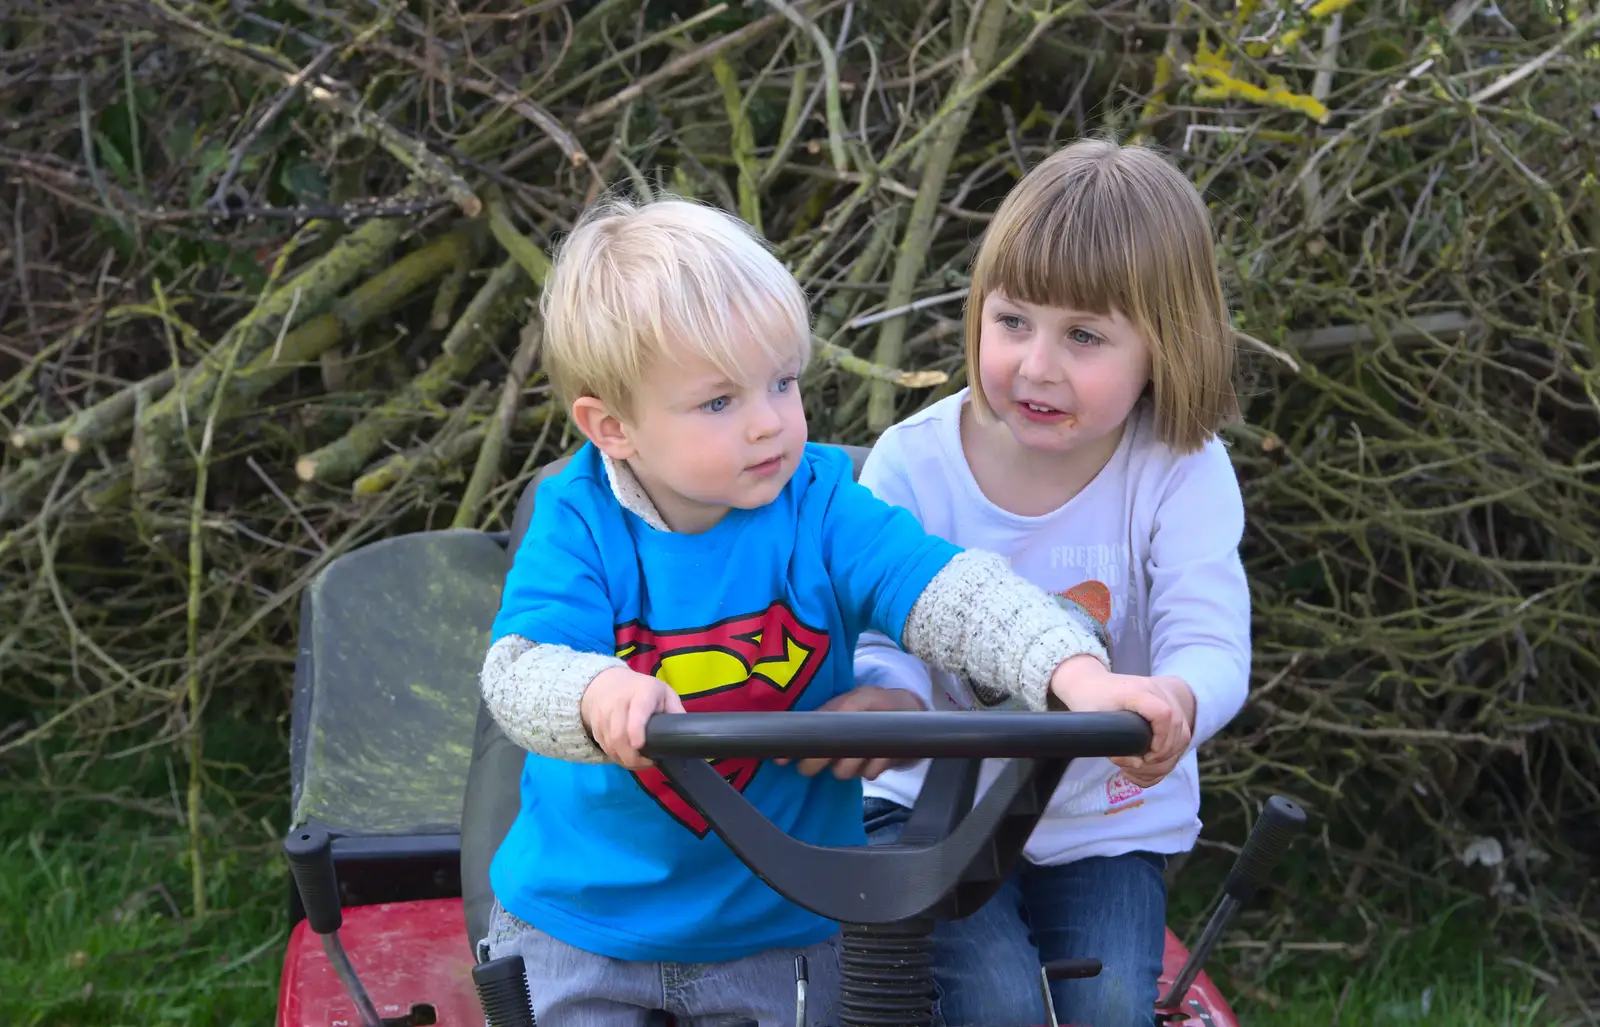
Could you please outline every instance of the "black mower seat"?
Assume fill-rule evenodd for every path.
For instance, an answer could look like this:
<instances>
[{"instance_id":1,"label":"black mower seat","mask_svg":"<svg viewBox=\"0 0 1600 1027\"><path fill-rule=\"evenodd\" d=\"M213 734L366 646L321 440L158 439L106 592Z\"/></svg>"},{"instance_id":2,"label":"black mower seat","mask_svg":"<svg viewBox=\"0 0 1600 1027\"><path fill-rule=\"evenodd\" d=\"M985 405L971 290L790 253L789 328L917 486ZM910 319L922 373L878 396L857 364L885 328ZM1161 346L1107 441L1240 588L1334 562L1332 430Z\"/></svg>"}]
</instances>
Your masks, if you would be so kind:
<instances>
[{"instance_id":1,"label":"black mower seat","mask_svg":"<svg viewBox=\"0 0 1600 1027\"><path fill-rule=\"evenodd\" d=\"M480 670L509 560L500 540L477 530L422 531L383 539L341 555L318 573L302 594L291 720L291 825L321 824L331 836L346 906L452 895L457 885L461 789L469 767ZM298 894L291 894L291 913L299 916Z\"/></svg>"},{"instance_id":2,"label":"black mower seat","mask_svg":"<svg viewBox=\"0 0 1600 1027\"><path fill-rule=\"evenodd\" d=\"M520 780L526 753L505 736L479 698L475 734L460 820L460 864L462 897L468 938L473 947L486 936L494 900L489 880L489 868L493 857L515 817L520 805ZM569 460L563 457L543 467L523 490L515 511L507 552L508 559L517 552L530 522L539 486L549 477L561 472ZM860 446L836 446L850 455L858 477L869 450Z\"/></svg>"}]
</instances>

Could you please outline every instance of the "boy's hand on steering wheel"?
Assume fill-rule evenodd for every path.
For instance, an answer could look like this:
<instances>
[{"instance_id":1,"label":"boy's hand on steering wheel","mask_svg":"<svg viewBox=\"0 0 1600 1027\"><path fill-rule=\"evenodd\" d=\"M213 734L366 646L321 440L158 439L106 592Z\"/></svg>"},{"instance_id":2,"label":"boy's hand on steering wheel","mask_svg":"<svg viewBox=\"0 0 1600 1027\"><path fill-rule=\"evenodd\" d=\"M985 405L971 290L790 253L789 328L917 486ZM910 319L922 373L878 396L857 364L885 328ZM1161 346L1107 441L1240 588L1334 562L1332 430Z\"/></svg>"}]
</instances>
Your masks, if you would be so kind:
<instances>
[{"instance_id":1,"label":"boy's hand on steering wheel","mask_svg":"<svg viewBox=\"0 0 1600 1027\"><path fill-rule=\"evenodd\" d=\"M862 685L823 704L818 710L871 712L876 711L922 711L928 708L915 693L901 689ZM915 760L892 758L811 758L798 761L797 768L802 775L813 776L832 764L834 776L842 780L858 776L871 781L891 767L908 764ZM776 759L779 765L790 763L789 759Z\"/></svg>"},{"instance_id":2,"label":"boy's hand on steering wheel","mask_svg":"<svg viewBox=\"0 0 1600 1027\"><path fill-rule=\"evenodd\" d=\"M673 688L660 678L639 673L627 667L613 667L597 675L586 688L580 701L579 712L584 726L599 747L613 760L628 769L638 771L654 765L639 753L645 742L645 728L650 717L657 713L685 713L681 699Z\"/></svg>"},{"instance_id":3,"label":"boy's hand on steering wheel","mask_svg":"<svg viewBox=\"0 0 1600 1027\"><path fill-rule=\"evenodd\" d=\"M1112 758L1130 781L1144 789L1159 783L1185 754L1192 736L1194 698L1186 683L1174 676L1148 677L1113 673L1091 655L1066 660L1052 675L1049 692L1070 711L1082 712L1127 710L1140 714L1152 727L1152 745L1144 755Z\"/></svg>"}]
</instances>

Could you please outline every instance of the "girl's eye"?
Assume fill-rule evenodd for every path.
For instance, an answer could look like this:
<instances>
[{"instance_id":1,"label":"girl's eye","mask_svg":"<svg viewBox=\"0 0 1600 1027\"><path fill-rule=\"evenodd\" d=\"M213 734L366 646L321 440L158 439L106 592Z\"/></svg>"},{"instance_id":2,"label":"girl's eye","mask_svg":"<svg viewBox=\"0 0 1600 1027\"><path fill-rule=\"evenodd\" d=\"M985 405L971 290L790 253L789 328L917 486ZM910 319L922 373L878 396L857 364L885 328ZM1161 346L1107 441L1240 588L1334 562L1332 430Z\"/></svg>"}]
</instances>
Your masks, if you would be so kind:
<instances>
[{"instance_id":1,"label":"girl's eye","mask_svg":"<svg viewBox=\"0 0 1600 1027\"><path fill-rule=\"evenodd\" d=\"M1100 337L1092 332L1080 328L1074 329L1069 333L1069 337L1076 343L1083 346L1091 346L1098 345L1101 341Z\"/></svg>"},{"instance_id":2,"label":"girl's eye","mask_svg":"<svg viewBox=\"0 0 1600 1027\"><path fill-rule=\"evenodd\" d=\"M729 397L725 396L720 396L701 404L701 408L709 412L714 413L720 412L725 409L730 401Z\"/></svg>"},{"instance_id":3,"label":"girl's eye","mask_svg":"<svg viewBox=\"0 0 1600 1027\"><path fill-rule=\"evenodd\" d=\"M1007 329L1013 331L1019 331L1023 328L1023 323L1021 318L1015 315L1000 315L997 320Z\"/></svg>"}]
</instances>

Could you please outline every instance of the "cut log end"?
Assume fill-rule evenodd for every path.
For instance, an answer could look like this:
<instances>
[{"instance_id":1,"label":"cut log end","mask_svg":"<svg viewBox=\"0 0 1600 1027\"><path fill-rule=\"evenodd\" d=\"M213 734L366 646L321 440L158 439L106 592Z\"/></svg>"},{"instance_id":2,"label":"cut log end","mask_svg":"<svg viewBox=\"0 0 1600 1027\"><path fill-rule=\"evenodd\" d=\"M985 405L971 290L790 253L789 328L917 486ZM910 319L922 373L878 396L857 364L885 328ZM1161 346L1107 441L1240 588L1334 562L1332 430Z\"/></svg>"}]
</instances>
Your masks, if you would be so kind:
<instances>
[{"instance_id":1,"label":"cut log end","mask_svg":"<svg viewBox=\"0 0 1600 1027\"><path fill-rule=\"evenodd\" d=\"M62 437L61 445L63 450L69 453L78 453L82 448L82 438L74 434L68 434Z\"/></svg>"},{"instance_id":2,"label":"cut log end","mask_svg":"<svg viewBox=\"0 0 1600 1027\"><path fill-rule=\"evenodd\" d=\"M311 483L317 479L318 464L316 460L310 457L301 457L296 461L295 468L296 475L302 482Z\"/></svg>"}]
</instances>

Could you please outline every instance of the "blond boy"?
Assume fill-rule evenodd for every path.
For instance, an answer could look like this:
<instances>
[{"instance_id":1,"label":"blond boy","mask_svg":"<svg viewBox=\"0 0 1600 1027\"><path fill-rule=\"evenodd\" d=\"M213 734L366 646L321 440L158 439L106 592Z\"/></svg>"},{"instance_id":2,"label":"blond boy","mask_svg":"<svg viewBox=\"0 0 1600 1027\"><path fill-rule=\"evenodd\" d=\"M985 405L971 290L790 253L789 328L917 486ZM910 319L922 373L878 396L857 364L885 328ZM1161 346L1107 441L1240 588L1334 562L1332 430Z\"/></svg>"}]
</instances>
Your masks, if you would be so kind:
<instances>
[{"instance_id":1,"label":"blond boy","mask_svg":"<svg viewBox=\"0 0 1600 1027\"><path fill-rule=\"evenodd\" d=\"M767 1025L794 1022L794 955L810 959L813 1024L835 1022L838 926L789 903L752 874L639 752L650 715L703 711L923 709L909 691L854 686L850 656L862 631L879 631L929 663L964 675L986 705L1015 699L1040 711L1052 695L1069 709L1134 709L1153 723L1153 760L1184 749L1190 726L1148 679L1111 674L1093 620L1012 574L1004 560L926 535L911 516L855 483L845 455L809 443L798 383L812 346L806 300L797 282L740 220L707 206L669 198L640 206L607 200L587 212L563 245L544 292L545 366L587 444L544 486L506 584L481 678L486 704L508 737L528 750L520 810L490 869L497 902L487 940L490 957L522 953L540 1021L568 1025L643 1025L651 1009L666 1009L684 1026L743 1016ZM767 818L799 840L826 846L863 845L861 780L883 772L889 760L787 763L721 760L718 767Z\"/></svg>"}]
</instances>

